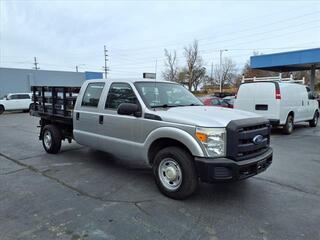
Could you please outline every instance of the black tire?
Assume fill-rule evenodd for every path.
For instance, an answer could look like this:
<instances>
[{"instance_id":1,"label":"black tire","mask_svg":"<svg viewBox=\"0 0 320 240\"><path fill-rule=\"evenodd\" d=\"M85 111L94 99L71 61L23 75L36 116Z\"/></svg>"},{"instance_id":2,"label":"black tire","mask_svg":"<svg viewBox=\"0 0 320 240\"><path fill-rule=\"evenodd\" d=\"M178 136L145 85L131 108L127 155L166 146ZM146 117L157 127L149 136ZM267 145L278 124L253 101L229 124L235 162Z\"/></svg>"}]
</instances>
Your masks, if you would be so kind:
<instances>
[{"instance_id":1,"label":"black tire","mask_svg":"<svg viewBox=\"0 0 320 240\"><path fill-rule=\"evenodd\" d=\"M2 114L5 110L4 106L2 105L0 105L0 114Z\"/></svg>"},{"instance_id":2,"label":"black tire","mask_svg":"<svg viewBox=\"0 0 320 240\"><path fill-rule=\"evenodd\" d=\"M198 178L193 158L189 153L181 148L177 147L168 147L159 151L156 155L154 159L153 166L153 170L155 177L156 183L160 191L165 195L171 198L180 200L188 197L194 193L198 185ZM162 166L166 167L165 164L172 160L176 163L181 171L180 173L181 178L177 178L172 181L180 181L179 185L175 190L172 186L166 187L165 183L164 178L169 179L169 173L166 177L166 171L162 170L163 172L161 173ZM158 174L162 174L161 176ZM179 174L175 174L178 176ZM168 165L167 166L172 167Z\"/></svg>"},{"instance_id":3,"label":"black tire","mask_svg":"<svg viewBox=\"0 0 320 240\"><path fill-rule=\"evenodd\" d=\"M312 127L316 127L318 123L319 116L319 112L317 111L316 111L312 120L309 121L309 126Z\"/></svg>"},{"instance_id":4,"label":"black tire","mask_svg":"<svg viewBox=\"0 0 320 240\"><path fill-rule=\"evenodd\" d=\"M286 123L283 127L283 133L289 135L293 132L294 124L294 119L292 115L290 115L292 114L288 115L286 122Z\"/></svg>"},{"instance_id":5,"label":"black tire","mask_svg":"<svg viewBox=\"0 0 320 240\"><path fill-rule=\"evenodd\" d=\"M46 152L51 154L55 154L59 152L61 148L62 136L61 131L54 125L47 125L43 128L42 133L42 143L44 148ZM49 142L49 138L51 139Z\"/></svg>"},{"instance_id":6,"label":"black tire","mask_svg":"<svg viewBox=\"0 0 320 240\"><path fill-rule=\"evenodd\" d=\"M34 108L34 103L31 103L29 107L29 111L33 110Z\"/></svg>"}]
</instances>

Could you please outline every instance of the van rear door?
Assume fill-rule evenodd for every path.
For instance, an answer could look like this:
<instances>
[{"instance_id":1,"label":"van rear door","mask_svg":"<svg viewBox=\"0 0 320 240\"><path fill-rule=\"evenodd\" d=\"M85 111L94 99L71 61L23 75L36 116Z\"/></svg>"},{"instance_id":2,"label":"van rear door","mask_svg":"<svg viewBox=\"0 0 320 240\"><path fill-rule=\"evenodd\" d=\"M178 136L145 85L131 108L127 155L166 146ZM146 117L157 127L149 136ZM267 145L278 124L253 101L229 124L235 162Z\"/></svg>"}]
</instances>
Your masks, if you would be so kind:
<instances>
[{"instance_id":1,"label":"van rear door","mask_svg":"<svg viewBox=\"0 0 320 240\"><path fill-rule=\"evenodd\" d=\"M279 101L281 100L276 99L276 84L278 83L272 82L256 82L252 83L246 83L241 85L238 92L235 107L239 109L256 113L261 115L269 119L279 119Z\"/></svg>"}]
</instances>

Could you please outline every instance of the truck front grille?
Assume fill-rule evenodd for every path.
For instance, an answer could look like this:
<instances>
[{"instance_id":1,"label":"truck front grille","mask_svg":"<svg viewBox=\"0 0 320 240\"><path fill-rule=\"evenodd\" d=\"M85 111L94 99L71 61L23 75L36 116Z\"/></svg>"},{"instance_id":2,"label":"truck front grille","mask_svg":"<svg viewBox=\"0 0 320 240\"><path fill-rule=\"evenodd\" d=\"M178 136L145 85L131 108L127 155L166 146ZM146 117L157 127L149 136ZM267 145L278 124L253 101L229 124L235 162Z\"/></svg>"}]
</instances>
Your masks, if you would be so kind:
<instances>
[{"instance_id":1,"label":"truck front grille","mask_svg":"<svg viewBox=\"0 0 320 240\"><path fill-rule=\"evenodd\" d=\"M245 160L259 155L263 153L268 150L270 142L270 134L271 126L269 123L269 121L262 118L256 118L252 119L236 120L230 122L227 127L227 157L236 161ZM261 135L259 142L254 143L254 137Z\"/></svg>"}]
</instances>

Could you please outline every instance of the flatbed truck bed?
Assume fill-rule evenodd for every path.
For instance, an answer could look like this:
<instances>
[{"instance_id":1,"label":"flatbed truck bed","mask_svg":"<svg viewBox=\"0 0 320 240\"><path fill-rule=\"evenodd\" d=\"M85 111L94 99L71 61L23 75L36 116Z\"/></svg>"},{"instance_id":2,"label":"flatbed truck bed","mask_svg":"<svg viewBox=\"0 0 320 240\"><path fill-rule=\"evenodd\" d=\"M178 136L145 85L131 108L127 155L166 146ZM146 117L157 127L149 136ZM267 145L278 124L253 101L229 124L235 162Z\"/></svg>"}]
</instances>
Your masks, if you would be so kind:
<instances>
[{"instance_id":1,"label":"flatbed truck bed","mask_svg":"<svg viewBox=\"0 0 320 240\"><path fill-rule=\"evenodd\" d=\"M61 129L62 135L63 140L67 139L70 143L73 137L72 130L73 132L73 111L79 91L80 91L80 87L51 86L32 86L31 89L33 96L32 100L33 102L30 113L33 116L40 117L40 121L39 124L41 129L39 139L42 140L42 133L43 127L49 124L57 125Z\"/></svg>"}]
</instances>

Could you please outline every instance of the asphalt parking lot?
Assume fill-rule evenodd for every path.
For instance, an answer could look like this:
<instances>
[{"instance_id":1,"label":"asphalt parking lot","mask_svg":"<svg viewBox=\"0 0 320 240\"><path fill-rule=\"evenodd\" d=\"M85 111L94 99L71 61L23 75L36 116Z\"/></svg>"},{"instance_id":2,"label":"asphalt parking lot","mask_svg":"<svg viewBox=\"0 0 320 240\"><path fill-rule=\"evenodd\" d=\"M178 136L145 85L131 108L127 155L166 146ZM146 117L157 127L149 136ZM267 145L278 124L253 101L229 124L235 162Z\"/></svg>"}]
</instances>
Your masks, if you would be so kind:
<instances>
[{"instance_id":1,"label":"asphalt parking lot","mask_svg":"<svg viewBox=\"0 0 320 240\"><path fill-rule=\"evenodd\" d=\"M282 136L278 130L273 131L272 144L274 151L274 162L266 172L242 182L223 184L201 184L196 194L185 201L177 201L166 198L157 189L151 171L142 166L132 165L129 160L119 160L107 154L80 146L75 143L63 145L62 152L57 155L47 155L38 139L38 131L36 127L39 119L22 113L8 113L0 116L0 240L23 239L193 239L283 239L320 239L320 126L310 129L307 124L299 124L291 136Z\"/></svg>"}]
</instances>

